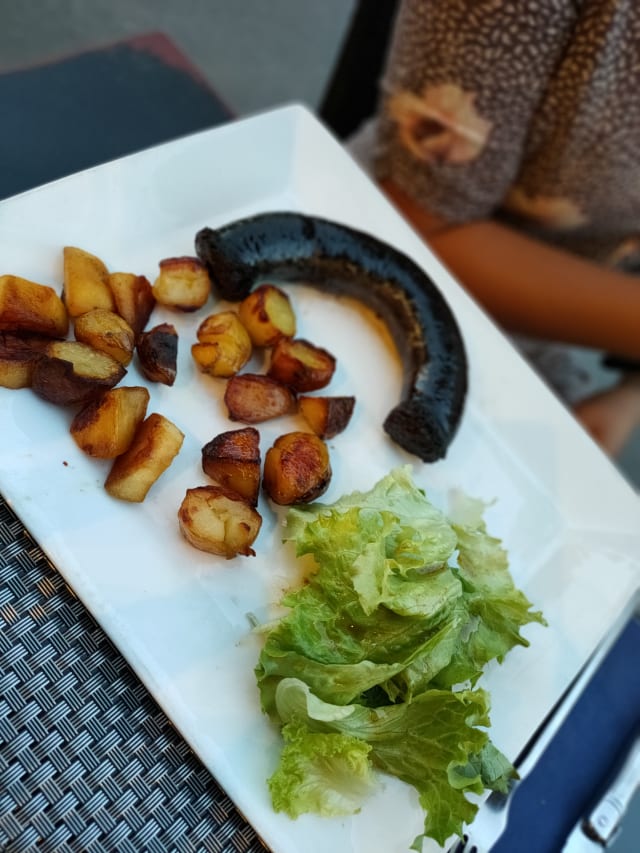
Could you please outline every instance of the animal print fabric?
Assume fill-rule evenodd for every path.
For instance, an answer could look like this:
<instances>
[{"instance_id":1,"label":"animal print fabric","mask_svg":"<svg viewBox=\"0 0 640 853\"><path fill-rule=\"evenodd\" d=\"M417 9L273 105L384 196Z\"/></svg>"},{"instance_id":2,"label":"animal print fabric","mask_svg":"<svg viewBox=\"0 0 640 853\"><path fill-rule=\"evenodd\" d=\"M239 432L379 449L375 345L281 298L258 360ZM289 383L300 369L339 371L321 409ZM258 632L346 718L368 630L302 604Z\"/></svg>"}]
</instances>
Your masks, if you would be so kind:
<instances>
[{"instance_id":1,"label":"animal print fabric","mask_svg":"<svg viewBox=\"0 0 640 853\"><path fill-rule=\"evenodd\" d=\"M600 261L640 269L640 4L635 0L406 0L400 5L383 82L373 169L379 178L388 177L427 208L456 223L493 216L509 221L541 238Z\"/></svg>"}]
</instances>

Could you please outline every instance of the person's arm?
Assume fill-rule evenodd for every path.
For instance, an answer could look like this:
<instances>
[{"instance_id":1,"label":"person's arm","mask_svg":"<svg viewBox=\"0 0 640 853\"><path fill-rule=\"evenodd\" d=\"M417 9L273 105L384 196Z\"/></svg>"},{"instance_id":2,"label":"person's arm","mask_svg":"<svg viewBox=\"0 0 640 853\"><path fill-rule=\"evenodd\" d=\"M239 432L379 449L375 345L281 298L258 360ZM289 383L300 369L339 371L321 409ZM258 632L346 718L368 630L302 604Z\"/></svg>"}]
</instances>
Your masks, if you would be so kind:
<instances>
[{"instance_id":1,"label":"person's arm","mask_svg":"<svg viewBox=\"0 0 640 853\"><path fill-rule=\"evenodd\" d=\"M547 245L491 220L452 225L423 209L387 180L382 186L388 196L460 282L506 330L541 338L597 348L632 359L640 359L640 278L602 266Z\"/></svg>"},{"instance_id":2,"label":"person's arm","mask_svg":"<svg viewBox=\"0 0 640 853\"><path fill-rule=\"evenodd\" d=\"M574 407L574 414L592 436L609 454L616 456L622 451L630 437L640 424L640 373L633 373L626 376L614 387L586 398Z\"/></svg>"}]
</instances>

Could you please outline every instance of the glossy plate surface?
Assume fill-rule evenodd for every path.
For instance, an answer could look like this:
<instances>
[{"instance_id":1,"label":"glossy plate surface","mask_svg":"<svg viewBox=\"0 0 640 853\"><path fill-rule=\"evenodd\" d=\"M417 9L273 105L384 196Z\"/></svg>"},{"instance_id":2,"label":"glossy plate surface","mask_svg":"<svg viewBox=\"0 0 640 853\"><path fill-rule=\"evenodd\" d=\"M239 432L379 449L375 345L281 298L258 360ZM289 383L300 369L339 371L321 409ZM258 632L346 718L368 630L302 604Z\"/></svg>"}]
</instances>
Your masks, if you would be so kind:
<instances>
[{"instance_id":1,"label":"glossy plate surface","mask_svg":"<svg viewBox=\"0 0 640 853\"><path fill-rule=\"evenodd\" d=\"M161 258L194 253L194 236L202 226L218 227L247 215L273 210L300 211L340 222L370 233L408 254L436 281L454 311L464 336L470 367L470 391L462 424L444 461L426 466L391 443L381 428L383 418L400 396L401 366L382 325L355 304L297 285L290 290L303 336L332 351L339 361L330 392L357 395L356 411L347 431L330 442L334 477L324 500L331 501L354 489L368 489L393 466L408 463L433 502L444 507L450 490L462 489L493 504L487 515L489 529L505 541L516 580L550 624L525 629L532 646L512 652L503 666L490 667L482 683L492 692L492 738L513 760L575 676L615 624L640 583L640 530L638 497L482 313L403 222L344 151L304 108L291 106L189 137L60 181L0 204L0 270L61 288L63 244L77 245L101 257L112 271L131 271L155 279ZM231 428L221 400L224 384L197 374L189 352L198 322L215 307L213 302L193 316L156 311L153 322L174 321L180 335L178 377L173 388L150 384L150 409L170 417L185 433L184 449L140 506L111 500L102 487L109 465L83 456L67 433L72 414L38 400L30 391L0 390L0 490L68 582L117 645L173 722L275 853L361 853L406 851L423 824L414 791L386 778L362 812L346 821L304 817L294 822L272 811L265 782L276 763L280 738L260 712L253 674L260 643L250 632L248 614L268 620L283 589L296 578L296 561L280 541L280 517L263 502L264 520L255 558L223 562L191 548L178 532L176 513L186 489L206 482L200 466L200 448L218 432ZM263 454L279 433L302 425L296 417L260 426ZM123 384L144 384L134 365Z\"/></svg>"}]
</instances>

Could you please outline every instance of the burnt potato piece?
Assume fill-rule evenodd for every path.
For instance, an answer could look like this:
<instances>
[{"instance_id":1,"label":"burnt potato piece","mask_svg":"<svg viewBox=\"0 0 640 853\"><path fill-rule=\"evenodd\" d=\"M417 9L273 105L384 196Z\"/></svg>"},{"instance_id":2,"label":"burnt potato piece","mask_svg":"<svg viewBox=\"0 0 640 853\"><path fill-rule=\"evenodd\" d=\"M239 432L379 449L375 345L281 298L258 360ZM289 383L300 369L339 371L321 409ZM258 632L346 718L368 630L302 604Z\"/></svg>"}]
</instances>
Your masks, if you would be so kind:
<instances>
[{"instance_id":1,"label":"burnt potato piece","mask_svg":"<svg viewBox=\"0 0 640 853\"><path fill-rule=\"evenodd\" d=\"M178 511L178 518L180 530L189 543L200 550L230 559L236 556L255 556L252 546L261 528L262 519L257 510L236 493L217 486L202 486L187 490L185 497Z\"/></svg>"},{"instance_id":2,"label":"burnt potato piece","mask_svg":"<svg viewBox=\"0 0 640 853\"><path fill-rule=\"evenodd\" d=\"M34 333L54 338L64 338L68 333L69 321L67 309L61 299L53 288L14 275L1 275L0 280L0 330L9 331L16 333L25 332Z\"/></svg>"},{"instance_id":3,"label":"burnt potato piece","mask_svg":"<svg viewBox=\"0 0 640 853\"><path fill-rule=\"evenodd\" d=\"M326 440L334 437L343 431L351 419L355 404L355 396L300 396L298 400L299 409L313 431L319 437Z\"/></svg>"},{"instance_id":4,"label":"burnt potato piece","mask_svg":"<svg viewBox=\"0 0 640 853\"><path fill-rule=\"evenodd\" d=\"M51 338L40 335L21 334L15 334L8 332L0 332L0 386L11 389L17 389L31 386L34 365L41 356L51 342Z\"/></svg>"},{"instance_id":5,"label":"burnt potato piece","mask_svg":"<svg viewBox=\"0 0 640 853\"><path fill-rule=\"evenodd\" d=\"M140 367L145 377L150 381L172 386L175 381L177 369L178 333L172 324L162 323L141 334L137 344L137 350Z\"/></svg>"},{"instance_id":6,"label":"burnt potato piece","mask_svg":"<svg viewBox=\"0 0 640 853\"><path fill-rule=\"evenodd\" d=\"M202 469L217 485L235 492L252 505L257 506L260 486L261 468L261 458L258 432L253 426L224 432L216 436L202 448Z\"/></svg>"},{"instance_id":7,"label":"burnt potato piece","mask_svg":"<svg viewBox=\"0 0 640 853\"><path fill-rule=\"evenodd\" d=\"M106 390L115 386L126 375L126 369L117 361L107 354L99 351L84 343L75 341L54 341L47 346L42 356L34 362L31 382L34 392L50 402L60 405L69 405L86 403Z\"/></svg>"},{"instance_id":8,"label":"burnt potato piece","mask_svg":"<svg viewBox=\"0 0 640 853\"><path fill-rule=\"evenodd\" d=\"M75 442L87 455L97 458L113 459L127 451L131 445L138 427L145 417L150 397L148 390L140 385L109 389L97 399L89 403L78 412L71 423L70 432Z\"/></svg>"},{"instance_id":9,"label":"burnt potato piece","mask_svg":"<svg viewBox=\"0 0 640 853\"><path fill-rule=\"evenodd\" d=\"M293 337L296 330L296 318L289 297L284 291L272 284L266 283L259 286L245 297L239 306L238 310L240 318L255 346L266 347L272 346L283 337Z\"/></svg>"},{"instance_id":10,"label":"burnt potato piece","mask_svg":"<svg viewBox=\"0 0 640 853\"><path fill-rule=\"evenodd\" d=\"M270 499L280 505L290 505L310 502L321 496L328 487L332 475L328 447L316 434L296 431L279 436L266 454L263 475L263 486Z\"/></svg>"},{"instance_id":11,"label":"burnt potato piece","mask_svg":"<svg viewBox=\"0 0 640 853\"><path fill-rule=\"evenodd\" d=\"M133 331L136 341L146 326L155 305L155 299L151 285L146 277L129 273L116 272L109 275L108 281L115 303L115 310L129 325Z\"/></svg>"},{"instance_id":12,"label":"burnt potato piece","mask_svg":"<svg viewBox=\"0 0 640 853\"><path fill-rule=\"evenodd\" d=\"M336 359L326 350L303 339L281 339L273 349L267 375L290 387L296 392L306 392L320 389L329 384L334 373L336 365Z\"/></svg>"},{"instance_id":13,"label":"burnt potato piece","mask_svg":"<svg viewBox=\"0 0 640 853\"><path fill-rule=\"evenodd\" d=\"M224 396L224 400L228 410L228 415L231 420L250 424L258 423L290 413L294 412L296 408L296 398L291 389L271 377L258 374L245 373L235 375L228 380Z\"/></svg>"},{"instance_id":14,"label":"burnt potato piece","mask_svg":"<svg viewBox=\"0 0 640 853\"><path fill-rule=\"evenodd\" d=\"M369 234L323 219L292 212L271 212L233 222L219 229L203 228L196 234L195 243L198 256L206 266L219 297L235 301L243 300L260 281L269 280L310 284L324 290L357 298L385 320L403 363L404 381L401 401L386 417L383 428L397 444L428 463L443 458L458 428L463 412L467 389L467 358L460 330L448 303L429 276L407 256Z\"/></svg>"}]
</instances>

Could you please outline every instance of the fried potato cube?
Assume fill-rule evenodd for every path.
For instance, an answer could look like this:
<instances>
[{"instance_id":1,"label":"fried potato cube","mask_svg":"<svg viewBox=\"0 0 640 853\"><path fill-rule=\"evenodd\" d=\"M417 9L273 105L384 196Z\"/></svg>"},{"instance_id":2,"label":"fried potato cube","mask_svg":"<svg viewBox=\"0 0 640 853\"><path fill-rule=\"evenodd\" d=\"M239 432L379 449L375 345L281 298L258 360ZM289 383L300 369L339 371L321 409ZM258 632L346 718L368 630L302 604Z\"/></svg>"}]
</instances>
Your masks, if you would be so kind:
<instances>
[{"instance_id":1,"label":"fried potato cube","mask_svg":"<svg viewBox=\"0 0 640 853\"><path fill-rule=\"evenodd\" d=\"M237 493L253 506L257 506L259 493L261 472L261 458L258 432L253 426L240 429L222 432L202 447L202 470L218 485Z\"/></svg>"},{"instance_id":2,"label":"fried potato cube","mask_svg":"<svg viewBox=\"0 0 640 853\"><path fill-rule=\"evenodd\" d=\"M79 248L71 246L65 246L63 250L64 272L63 298L69 315L74 318L96 308L100 308L112 311L115 310L115 302L109 283L109 274L107 268L101 259L92 254Z\"/></svg>"},{"instance_id":3,"label":"fried potato cube","mask_svg":"<svg viewBox=\"0 0 640 853\"><path fill-rule=\"evenodd\" d=\"M292 337L296 330L296 318L288 295L283 291L274 285L266 283L256 288L240 303L238 311L240 319L247 330L254 345L263 347L272 346L282 337Z\"/></svg>"},{"instance_id":4,"label":"fried potato cube","mask_svg":"<svg viewBox=\"0 0 640 853\"><path fill-rule=\"evenodd\" d=\"M330 439L343 431L350 421L355 405L355 396L300 396L298 401L300 410L314 433L323 439Z\"/></svg>"},{"instance_id":5,"label":"fried potato cube","mask_svg":"<svg viewBox=\"0 0 640 853\"><path fill-rule=\"evenodd\" d=\"M170 386L174 384L177 372L178 333L172 324L162 323L141 335L138 341L137 349L140 367L144 375L149 381L161 383Z\"/></svg>"},{"instance_id":6,"label":"fried potato cube","mask_svg":"<svg viewBox=\"0 0 640 853\"><path fill-rule=\"evenodd\" d=\"M1 275L0 280L0 330L16 332L31 332L55 338L63 338L67 335L69 324L68 312L62 300L53 288L13 275Z\"/></svg>"},{"instance_id":7,"label":"fried potato cube","mask_svg":"<svg viewBox=\"0 0 640 853\"><path fill-rule=\"evenodd\" d=\"M115 310L129 325L134 333L136 340L145 328L155 306L155 300L151 284L146 277L129 273L116 272L109 275L108 281L115 303Z\"/></svg>"},{"instance_id":8,"label":"fried potato cube","mask_svg":"<svg viewBox=\"0 0 640 853\"><path fill-rule=\"evenodd\" d=\"M74 326L74 333L76 339L110 355L126 367L132 359L135 346L135 335L128 323L117 313L103 309L94 309L76 318Z\"/></svg>"},{"instance_id":9,"label":"fried potato cube","mask_svg":"<svg viewBox=\"0 0 640 853\"><path fill-rule=\"evenodd\" d=\"M275 346L272 353L267 375L290 387L297 392L306 392L322 388L329 384L336 367L336 359L327 351L303 339L295 339L283 338Z\"/></svg>"},{"instance_id":10,"label":"fried potato cube","mask_svg":"<svg viewBox=\"0 0 640 853\"><path fill-rule=\"evenodd\" d=\"M34 364L42 355L49 343L51 343L51 338L40 335L20 335L7 332L0 332L0 386L12 389L17 389L31 386Z\"/></svg>"},{"instance_id":11,"label":"fried potato cube","mask_svg":"<svg viewBox=\"0 0 640 853\"><path fill-rule=\"evenodd\" d=\"M200 550L230 559L238 555L255 556L252 546L261 528L262 518L255 508L242 499L237 493L217 486L202 486L186 490L185 497L178 511L178 518L180 530L189 543Z\"/></svg>"},{"instance_id":12,"label":"fried potato cube","mask_svg":"<svg viewBox=\"0 0 640 853\"><path fill-rule=\"evenodd\" d=\"M127 451L116 458L105 482L105 489L114 498L131 502L143 502L150 489L162 474L169 467L180 450L185 436L178 427L161 414L152 413L139 426Z\"/></svg>"},{"instance_id":13,"label":"fried potato cube","mask_svg":"<svg viewBox=\"0 0 640 853\"><path fill-rule=\"evenodd\" d=\"M205 305L210 294L211 288L210 278L204 265L195 257L182 256L164 259L159 262L160 272L153 285L153 295L158 303L184 311L193 311Z\"/></svg>"},{"instance_id":14,"label":"fried potato cube","mask_svg":"<svg viewBox=\"0 0 640 853\"><path fill-rule=\"evenodd\" d=\"M224 311L209 316L202 322L197 331L198 343L192 345L191 353L201 371L214 376L227 378L238 372L250 359L252 352L251 339L236 313L232 311Z\"/></svg>"},{"instance_id":15,"label":"fried potato cube","mask_svg":"<svg viewBox=\"0 0 640 853\"><path fill-rule=\"evenodd\" d=\"M228 415L231 420L250 424L262 422L295 411L296 405L296 399L291 389L274 379L267 376L249 373L235 375L228 380L225 391L224 400L228 410Z\"/></svg>"},{"instance_id":16,"label":"fried potato cube","mask_svg":"<svg viewBox=\"0 0 640 853\"><path fill-rule=\"evenodd\" d=\"M295 431L279 436L266 453L263 476L263 486L270 499L280 505L290 505L310 502L322 495L328 487L332 474L328 449L325 443L313 433Z\"/></svg>"},{"instance_id":17,"label":"fried potato cube","mask_svg":"<svg viewBox=\"0 0 640 853\"><path fill-rule=\"evenodd\" d=\"M32 375L32 387L35 393L50 402L61 405L68 405L85 403L96 397L102 392L115 386L126 374L126 369L117 361L107 354L99 351L84 343L75 341L55 341L48 344L42 356L34 363Z\"/></svg>"},{"instance_id":18,"label":"fried potato cube","mask_svg":"<svg viewBox=\"0 0 640 853\"><path fill-rule=\"evenodd\" d=\"M109 389L97 399L89 403L77 413L71 424L70 432L77 445L88 455L97 458L113 459L122 454L130 447L139 424L144 420L150 397L149 391L141 385Z\"/></svg>"}]
</instances>

